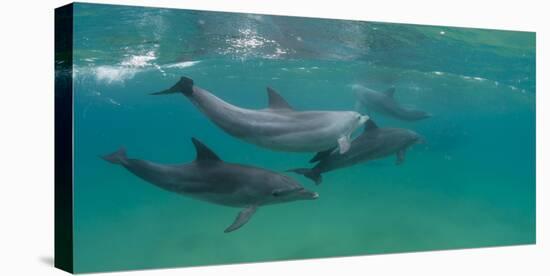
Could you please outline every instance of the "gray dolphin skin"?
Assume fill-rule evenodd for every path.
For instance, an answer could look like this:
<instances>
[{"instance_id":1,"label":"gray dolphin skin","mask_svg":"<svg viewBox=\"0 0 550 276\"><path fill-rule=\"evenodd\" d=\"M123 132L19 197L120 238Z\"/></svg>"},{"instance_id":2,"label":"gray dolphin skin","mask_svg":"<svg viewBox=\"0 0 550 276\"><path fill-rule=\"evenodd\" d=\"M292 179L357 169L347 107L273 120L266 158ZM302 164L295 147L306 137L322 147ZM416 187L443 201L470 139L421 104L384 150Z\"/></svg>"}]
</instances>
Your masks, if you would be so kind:
<instances>
[{"instance_id":1,"label":"gray dolphin skin","mask_svg":"<svg viewBox=\"0 0 550 276\"><path fill-rule=\"evenodd\" d=\"M310 160L310 163L319 162L312 168L302 168L290 170L289 171L304 175L314 181L317 185L321 183L323 173L365 162L370 160L379 159L393 154L397 155L396 164L400 164L404 162L405 154L406 149L415 143L422 142L421 136L411 130L398 128L379 128L371 119L367 122L363 133L352 141L350 149L346 154L338 154L330 150L318 153L314 158Z\"/></svg>"},{"instance_id":2,"label":"gray dolphin skin","mask_svg":"<svg viewBox=\"0 0 550 276\"><path fill-rule=\"evenodd\" d=\"M354 85L352 88L354 91L357 98L357 107L358 111L365 108L369 111L375 112L401 120L406 121L414 121L429 118L433 115L423 111L402 107L394 98L395 88L391 88L383 92L378 92L360 85Z\"/></svg>"},{"instance_id":3,"label":"gray dolphin skin","mask_svg":"<svg viewBox=\"0 0 550 276\"><path fill-rule=\"evenodd\" d=\"M260 206L302 200L318 199L318 193L304 189L300 184L291 178L281 174L256 167L227 163L223 161L211 150L193 137L192 141L196 151L196 159L191 163L172 165L164 165L144 160L127 158L124 148L101 158L111 163L121 165L132 173L146 181L165 190L212 203L232 207L243 208L231 225L225 229L226 233L236 230L246 224Z\"/></svg>"},{"instance_id":4,"label":"gray dolphin skin","mask_svg":"<svg viewBox=\"0 0 550 276\"><path fill-rule=\"evenodd\" d=\"M349 148L351 134L368 120L368 116L364 116L354 111L296 111L272 88L267 87L268 99L268 108L256 110L242 108L230 104L215 96L210 92L195 85L192 79L183 76L175 85L168 89L152 94L157 95L180 93L184 95L203 113L215 124L229 134L243 140L256 145L278 151L297 152L320 152L338 146L341 153L346 152Z\"/></svg>"}]
</instances>

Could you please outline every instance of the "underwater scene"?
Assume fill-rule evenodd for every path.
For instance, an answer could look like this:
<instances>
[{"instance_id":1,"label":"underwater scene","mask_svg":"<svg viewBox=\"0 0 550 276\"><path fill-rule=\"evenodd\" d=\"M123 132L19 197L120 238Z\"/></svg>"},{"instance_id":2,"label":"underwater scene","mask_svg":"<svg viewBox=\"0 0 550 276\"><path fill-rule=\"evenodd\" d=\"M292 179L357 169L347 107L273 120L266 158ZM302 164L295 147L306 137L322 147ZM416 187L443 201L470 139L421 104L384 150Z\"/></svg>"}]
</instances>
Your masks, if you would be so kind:
<instances>
[{"instance_id":1,"label":"underwater scene","mask_svg":"<svg viewBox=\"0 0 550 276\"><path fill-rule=\"evenodd\" d=\"M74 117L74 272L90 272L237 263L527 244L535 244L535 33L477 29L202 11L87 4L75 4L73 53Z\"/></svg>"}]
</instances>

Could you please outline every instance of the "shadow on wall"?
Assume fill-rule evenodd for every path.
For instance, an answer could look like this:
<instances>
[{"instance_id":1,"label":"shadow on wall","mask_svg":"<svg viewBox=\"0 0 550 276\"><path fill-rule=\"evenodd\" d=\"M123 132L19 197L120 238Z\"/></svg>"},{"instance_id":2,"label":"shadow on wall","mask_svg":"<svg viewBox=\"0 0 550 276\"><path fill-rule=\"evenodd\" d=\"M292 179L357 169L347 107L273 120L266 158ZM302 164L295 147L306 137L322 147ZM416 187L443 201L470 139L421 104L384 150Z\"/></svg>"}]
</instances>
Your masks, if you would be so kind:
<instances>
[{"instance_id":1,"label":"shadow on wall","mask_svg":"<svg viewBox=\"0 0 550 276\"><path fill-rule=\"evenodd\" d=\"M54 267L54 258L51 256L41 256L40 258L39 256L39 261L45 265Z\"/></svg>"}]
</instances>

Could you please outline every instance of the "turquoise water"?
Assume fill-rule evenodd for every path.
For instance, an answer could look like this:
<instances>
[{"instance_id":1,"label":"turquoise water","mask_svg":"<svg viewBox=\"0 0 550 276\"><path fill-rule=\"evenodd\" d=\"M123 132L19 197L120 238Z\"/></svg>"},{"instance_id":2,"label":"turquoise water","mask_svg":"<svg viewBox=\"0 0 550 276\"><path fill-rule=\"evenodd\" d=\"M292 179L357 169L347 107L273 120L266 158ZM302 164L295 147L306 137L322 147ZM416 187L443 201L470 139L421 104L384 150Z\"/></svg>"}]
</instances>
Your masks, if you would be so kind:
<instances>
[{"instance_id":1,"label":"turquoise water","mask_svg":"<svg viewBox=\"0 0 550 276\"><path fill-rule=\"evenodd\" d=\"M74 83L75 165L74 169L75 271L82 272L218 264L524 244L535 243L535 33L332 20L82 4L75 5L74 53ZM401 127L411 129L425 137L427 143L414 146L408 151L404 165L394 166L394 156L326 173L320 187L300 175L288 174L307 188L319 192L320 199L262 207L243 228L228 234L222 233L240 210L199 201L162 190L138 178L121 167L107 163L97 157L125 145L129 156L161 163L191 162L196 154L189 138L197 137L210 147L225 161L252 165L282 172L287 169L306 166L313 154L274 152L233 138L214 125L182 95L154 96L147 95L171 86L182 76L192 77L195 83L234 105L250 108L265 108L267 100L265 86L273 86L295 108L301 110L354 110L355 102L352 85L359 84L378 90L396 86L396 97L400 102L433 113L433 118L415 122L402 122L372 113L372 117L380 127Z\"/></svg>"}]
</instances>

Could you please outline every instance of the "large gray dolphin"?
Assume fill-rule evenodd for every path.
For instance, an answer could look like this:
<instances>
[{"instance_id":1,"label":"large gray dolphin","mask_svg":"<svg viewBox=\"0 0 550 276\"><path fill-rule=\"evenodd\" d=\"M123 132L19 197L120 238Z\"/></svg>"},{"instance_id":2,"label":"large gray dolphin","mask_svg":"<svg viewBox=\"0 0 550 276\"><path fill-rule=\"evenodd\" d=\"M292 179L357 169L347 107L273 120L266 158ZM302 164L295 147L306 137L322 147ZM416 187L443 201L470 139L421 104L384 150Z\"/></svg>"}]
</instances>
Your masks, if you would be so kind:
<instances>
[{"instance_id":1,"label":"large gray dolphin","mask_svg":"<svg viewBox=\"0 0 550 276\"><path fill-rule=\"evenodd\" d=\"M274 150L294 152L320 152L338 146L341 154L349 150L350 136L356 129L367 121L368 117L353 111L296 111L273 89L267 88L269 103L266 109L256 110L246 109L232 105L215 96L211 93L195 85L192 79L183 76L179 82L169 89L152 94L156 95L176 93L182 93L202 112L215 124L231 135L251 143Z\"/></svg>"},{"instance_id":2,"label":"large gray dolphin","mask_svg":"<svg viewBox=\"0 0 550 276\"><path fill-rule=\"evenodd\" d=\"M352 89L354 90L358 102L357 110L359 111L365 108L369 111L375 112L398 119L406 121L415 121L431 117L432 115L423 111L404 107L394 99L395 88L391 88L383 92L378 92L360 85L353 85Z\"/></svg>"},{"instance_id":3,"label":"large gray dolphin","mask_svg":"<svg viewBox=\"0 0 550 276\"><path fill-rule=\"evenodd\" d=\"M193 138L192 141L196 150L196 159L191 163L172 165L165 165L143 160L127 158L124 148L102 158L112 163L121 165L137 176L148 182L165 190L213 203L233 207L244 208L229 227L225 229L226 233L236 230L248 222L259 206L301 200L318 198L318 194L305 189L298 183L290 177L260 168L224 162L211 150L199 141Z\"/></svg>"},{"instance_id":4,"label":"large gray dolphin","mask_svg":"<svg viewBox=\"0 0 550 276\"><path fill-rule=\"evenodd\" d=\"M364 132L353 140L349 151L343 154L338 154L330 150L318 153L310 162L319 162L312 168L302 168L290 170L290 171L301 174L313 180L316 184L320 184L322 180L321 174L330 171L350 166L370 160L382 158L393 154L397 155L396 163L401 164L404 160L406 149L415 143L423 141L420 135L410 130L398 128L378 128L376 124L370 119L365 126Z\"/></svg>"}]
</instances>

